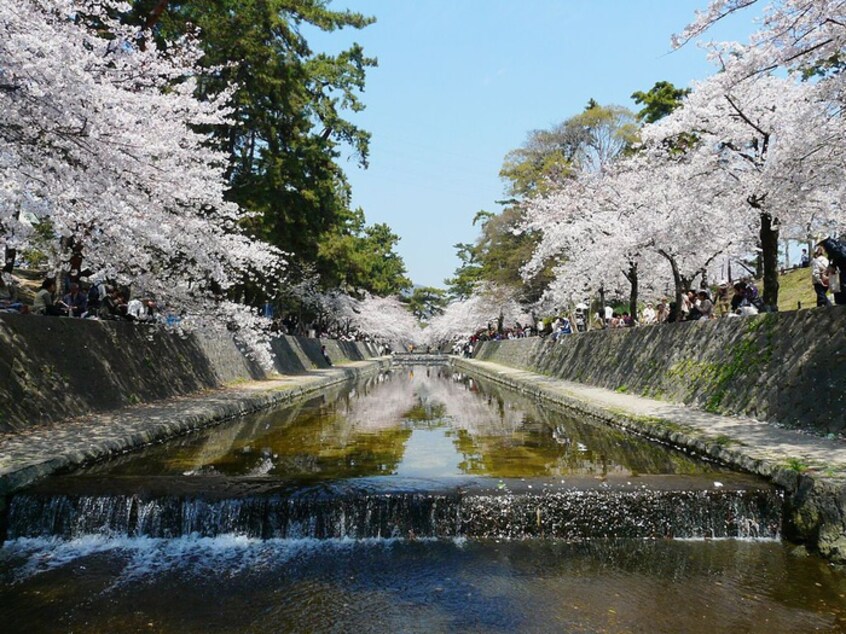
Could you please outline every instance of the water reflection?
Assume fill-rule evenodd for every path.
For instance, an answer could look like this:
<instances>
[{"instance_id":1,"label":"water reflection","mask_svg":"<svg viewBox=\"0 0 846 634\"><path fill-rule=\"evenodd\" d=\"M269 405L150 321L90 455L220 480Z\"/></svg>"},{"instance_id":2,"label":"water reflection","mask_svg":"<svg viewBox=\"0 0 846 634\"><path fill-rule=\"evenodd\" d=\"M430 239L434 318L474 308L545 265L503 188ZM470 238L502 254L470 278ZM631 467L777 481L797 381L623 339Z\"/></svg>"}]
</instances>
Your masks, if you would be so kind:
<instances>
[{"instance_id":1,"label":"water reflection","mask_svg":"<svg viewBox=\"0 0 846 634\"><path fill-rule=\"evenodd\" d=\"M401 476L438 478L462 476L501 478L566 477L630 478L643 474L697 474L719 471L717 467L691 459L687 455L628 436L605 425L583 418L577 420L557 409L444 368L424 367L386 372L366 381L291 407L259 414L83 471L80 475L221 475L245 477L257 476L304 481L381 476Z\"/></svg>"}]
</instances>

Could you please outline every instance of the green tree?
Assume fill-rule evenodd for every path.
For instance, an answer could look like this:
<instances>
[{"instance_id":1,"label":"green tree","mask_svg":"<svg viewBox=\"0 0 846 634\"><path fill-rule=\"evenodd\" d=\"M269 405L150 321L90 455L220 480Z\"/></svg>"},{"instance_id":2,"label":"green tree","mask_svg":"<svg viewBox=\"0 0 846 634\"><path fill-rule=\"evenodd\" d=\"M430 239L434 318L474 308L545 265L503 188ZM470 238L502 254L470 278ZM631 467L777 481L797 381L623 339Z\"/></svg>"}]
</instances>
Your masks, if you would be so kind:
<instances>
[{"instance_id":1,"label":"green tree","mask_svg":"<svg viewBox=\"0 0 846 634\"><path fill-rule=\"evenodd\" d=\"M325 0L135 0L131 20L153 26L159 45L167 38L198 31L207 71L199 80L200 97L234 85L232 122L214 131L216 140L229 156L230 199L257 213L249 226L258 235L303 261L327 263L318 258L319 245L349 214L350 193L347 181L337 162L343 147L351 147L361 165L367 166L369 134L346 120L342 113L364 109L358 95L364 88L366 70L376 65L376 60L366 56L358 43L334 56L312 51L301 27L310 25L327 32L345 28L362 29L374 20L355 12L330 10Z\"/></svg>"},{"instance_id":2,"label":"green tree","mask_svg":"<svg viewBox=\"0 0 846 634\"><path fill-rule=\"evenodd\" d=\"M471 296L475 287L482 279L482 267L478 260L478 250L476 245L468 243L458 243L453 246L461 263L455 270L454 276L445 280L449 294L454 298L463 300Z\"/></svg>"},{"instance_id":3,"label":"green tree","mask_svg":"<svg viewBox=\"0 0 846 634\"><path fill-rule=\"evenodd\" d=\"M548 130L532 130L524 144L506 155L500 175L505 182L505 190L512 198L504 202L506 206L500 214L478 213L474 219L474 224L481 219L481 234L476 243L455 245L462 263L452 278L446 280L452 294L459 297L467 297L478 282L485 281L512 288L522 301L529 303L538 300L551 280L554 262L548 262L531 280L523 280L520 272L532 256L540 236L522 229L523 219L522 201L542 195L579 171L594 171L600 169L628 150L638 140L638 128L635 114L620 106L603 106L591 99L583 111Z\"/></svg>"},{"instance_id":4,"label":"green tree","mask_svg":"<svg viewBox=\"0 0 846 634\"><path fill-rule=\"evenodd\" d=\"M410 287L412 282L407 278L404 262L394 250L400 238L384 223L366 226L363 210L358 209L344 215L343 220L323 236L318 249L317 263L325 285L329 287L338 287L355 294L366 292L381 296L396 294Z\"/></svg>"},{"instance_id":5,"label":"green tree","mask_svg":"<svg viewBox=\"0 0 846 634\"><path fill-rule=\"evenodd\" d=\"M680 106L685 96L690 93L690 89L678 89L671 83L667 81L658 81L648 92L637 91L630 96L636 103L643 106L637 114L638 119L646 123L654 123L670 113Z\"/></svg>"},{"instance_id":6,"label":"green tree","mask_svg":"<svg viewBox=\"0 0 846 634\"><path fill-rule=\"evenodd\" d=\"M406 301L408 305L408 309L421 321L425 321L434 316L442 313L448 302L447 293L442 288L428 287L415 287Z\"/></svg>"}]
</instances>

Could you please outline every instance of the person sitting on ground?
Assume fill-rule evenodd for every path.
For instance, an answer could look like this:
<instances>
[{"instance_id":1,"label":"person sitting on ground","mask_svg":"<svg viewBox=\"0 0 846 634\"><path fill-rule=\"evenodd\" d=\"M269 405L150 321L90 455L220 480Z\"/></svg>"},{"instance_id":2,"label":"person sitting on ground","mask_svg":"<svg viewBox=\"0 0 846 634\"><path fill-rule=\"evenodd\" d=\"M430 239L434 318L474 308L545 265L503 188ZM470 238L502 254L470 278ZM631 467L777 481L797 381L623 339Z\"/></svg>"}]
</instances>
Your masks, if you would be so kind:
<instances>
[{"instance_id":1,"label":"person sitting on ground","mask_svg":"<svg viewBox=\"0 0 846 634\"><path fill-rule=\"evenodd\" d=\"M91 279L91 284L88 290L87 297L88 317L96 316L107 293L105 284L98 278Z\"/></svg>"},{"instance_id":2,"label":"person sitting on ground","mask_svg":"<svg viewBox=\"0 0 846 634\"><path fill-rule=\"evenodd\" d=\"M811 278L814 290L816 294L816 304L818 307L832 305L827 295L829 288L829 271L828 273L829 262L825 254L823 247L818 245L814 252L814 258L811 265Z\"/></svg>"},{"instance_id":3,"label":"person sitting on ground","mask_svg":"<svg viewBox=\"0 0 846 634\"><path fill-rule=\"evenodd\" d=\"M733 284L734 293L730 301L731 312L736 313L737 311L745 301L745 293L746 285L743 281Z\"/></svg>"},{"instance_id":4,"label":"person sitting on ground","mask_svg":"<svg viewBox=\"0 0 846 634\"><path fill-rule=\"evenodd\" d=\"M722 282L719 286L715 307L715 313L717 317L725 317L731 313L731 300L729 296L728 285L726 282Z\"/></svg>"},{"instance_id":5,"label":"person sitting on ground","mask_svg":"<svg viewBox=\"0 0 846 634\"><path fill-rule=\"evenodd\" d=\"M63 316L67 315L67 310L63 303L54 303L54 296L57 287L55 278L45 278L35 296L32 309L32 314L52 316Z\"/></svg>"},{"instance_id":6,"label":"person sitting on ground","mask_svg":"<svg viewBox=\"0 0 846 634\"><path fill-rule=\"evenodd\" d=\"M147 321L147 312L145 304L139 298L134 298L127 303L126 314L128 320L135 321Z\"/></svg>"},{"instance_id":7,"label":"person sitting on ground","mask_svg":"<svg viewBox=\"0 0 846 634\"><path fill-rule=\"evenodd\" d=\"M655 316L656 323L662 323L666 322L669 316L669 304L667 298L662 298L658 305L656 312L656 318Z\"/></svg>"},{"instance_id":8,"label":"person sitting on ground","mask_svg":"<svg viewBox=\"0 0 846 634\"><path fill-rule=\"evenodd\" d=\"M641 313L640 323L644 325L650 325L656 322L656 312L652 301L648 301L646 305Z\"/></svg>"},{"instance_id":9,"label":"person sitting on ground","mask_svg":"<svg viewBox=\"0 0 846 634\"><path fill-rule=\"evenodd\" d=\"M106 294L101 303L98 312L98 316L102 319L121 319L125 314L125 308L121 312L121 297L119 292L115 287L108 286Z\"/></svg>"},{"instance_id":10,"label":"person sitting on ground","mask_svg":"<svg viewBox=\"0 0 846 634\"><path fill-rule=\"evenodd\" d=\"M685 294L690 304L690 309L685 320L693 321L701 319L703 315L699 308L700 306L700 299L698 293L692 290Z\"/></svg>"},{"instance_id":11,"label":"person sitting on ground","mask_svg":"<svg viewBox=\"0 0 846 634\"><path fill-rule=\"evenodd\" d=\"M628 312L624 311L621 318L621 327L634 327L635 323L634 319Z\"/></svg>"},{"instance_id":12,"label":"person sitting on ground","mask_svg":"<svg viewBox=\"0 0 846 634\"><path fill-rule=\"evenodd\" d=\"M691 312L695 304L695 293L691 289L682 294L682 301L680 309L680 321L685 321L691 319Z\"/></svg>"},{"instance_id":13,"label":"person sitting on ground","mask_svg":"<svg viewBox=\"0 0 846 634\"><path fill-rule=\"evenodd\" d=\"M698 293L698 299L697 310L699 311L701 319L710 319L713 317L714 305L709 296L707 290L700 290Z\"/></svg>"},{"instance_id":14,"label":"person sitting on ground","mask_svg":"<svg viewBox=\"0 0 846 634\"><path fill-rule=\"evenodd\" d=\"M746 282L745 283L744 298L748 304L754 307L759 312L765 311L765 306L760 296L756 285L751 280Z\"/></svg>"},{"instance_id":15,"label":"person sitting on ground","mask_svg":"<svg viewBox=\"0 0 846 634\"><path fill-rule=\"evenodd\" d=\"M63 298L63 302L68 308L68 312L69 316L80 318L86 316L88 309L87 305L88 301L87 294L82 292L78 283L72 281L69 286L69 292Z\"/></svg>"},{"instance_id":16,"label":"person sitting on ground","mask_svg":"<svg viewBox=\"0 0 846 634\"><path fill-rule=\"evenodd\" d=\"M23 312L24 308L23 302L19 302L17 288L12 282L11 278L7 281L4 274L0 272L0 312Z\"/></svg>"},{"instance_id":17,"label":"person sitting on ground","mask_svg":"<svg viewBox=\"0 0 846 634\"><path fill-rule=\"evenodd\" d=\"M557 329L552 333L552 340L557 341L564 336L572 334L572 329L570 321L567 317L560 317L555 321L559 324Z\"/></svg>"}]
</instances>

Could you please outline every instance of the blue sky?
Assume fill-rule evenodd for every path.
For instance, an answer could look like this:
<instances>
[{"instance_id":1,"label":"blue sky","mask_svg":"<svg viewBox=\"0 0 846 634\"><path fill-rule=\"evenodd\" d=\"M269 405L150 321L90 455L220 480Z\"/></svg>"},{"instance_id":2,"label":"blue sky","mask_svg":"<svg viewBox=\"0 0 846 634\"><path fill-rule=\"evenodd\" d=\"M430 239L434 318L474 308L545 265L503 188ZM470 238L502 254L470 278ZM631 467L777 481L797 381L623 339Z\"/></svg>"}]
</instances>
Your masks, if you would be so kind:
<instances>
[{"instance_id":1,"label":"blue sky","mask_svg":"<svg viewBox=\"0 0 846 634\"><path fill-rule=\"evenodd\" d=\"M682 87L713 72L704 51L693 44L671 52L670 35L681 30L708 0L332 0L332 9L348 9L374 16L378 22L363 30L307 35L315 50L335 53L355 41L380 62L378 68L370 69L362 98L367 108L349 119L372 133L370 169L360 169L353 158L342 162L353 188L353 205L363 207L368 223L387 222L401 238L398 249L415 284L441 286L458 264L452 244L474 241L479 234L471 220L478 210L500 211L495 201L503 198L503 183L497 176L506 152L522 145L529 131L549 127L581 111L589 99L636 108L629 95L652 87L656 81L668 80ZM753 14L740 14L708 35L713 39L744 40L753 29Z\"/></svg>"}]
</instances>

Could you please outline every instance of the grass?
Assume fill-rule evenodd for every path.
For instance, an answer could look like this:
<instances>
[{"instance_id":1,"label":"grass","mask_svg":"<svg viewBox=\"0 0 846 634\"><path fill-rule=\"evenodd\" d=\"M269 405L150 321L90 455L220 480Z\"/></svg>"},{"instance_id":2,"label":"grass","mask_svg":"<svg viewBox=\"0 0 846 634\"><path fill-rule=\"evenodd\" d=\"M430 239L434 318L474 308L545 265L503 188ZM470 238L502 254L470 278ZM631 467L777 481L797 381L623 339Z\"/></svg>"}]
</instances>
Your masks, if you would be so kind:
<instances>
[{"instance_id":1,"label":"grass","mask_svg":"<svg viewBox=\"0 0 846 634\"><path fill-rule=\"evenodd\" d=\"M715 443L722 447L727 447L736 444L738 444L735 440L730 437L726 435L718 435L714 440Z\"/></svg>"},{"instance_id":2,"label":"grass","mask_svg":"<svg viewBox=\"0 0 846 634\"><path fill-rule=\"evenodd\" d=\"M810 268L799 268L785 273L779 277L779 298L778 305L779 311L789 311L798 310L800 302L802 308L812 308L816 306L816 295L812 286ZM759 292L763 293L763 280L755 280Z\"/></svg>"},{"instance_id":3,"label":"grass","mask_svg":"<svg viewBox=\"0 0 846 634\"><path fill-rule=\"evenodd\" d=\"M802 460L798 458L792 457L787 460L786 465L785 465L787 469L794 471L798 473L804 473L808 471L810 467Z\"/></svg>"}]
</instances>

